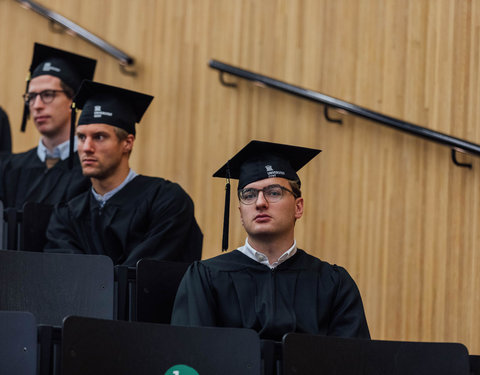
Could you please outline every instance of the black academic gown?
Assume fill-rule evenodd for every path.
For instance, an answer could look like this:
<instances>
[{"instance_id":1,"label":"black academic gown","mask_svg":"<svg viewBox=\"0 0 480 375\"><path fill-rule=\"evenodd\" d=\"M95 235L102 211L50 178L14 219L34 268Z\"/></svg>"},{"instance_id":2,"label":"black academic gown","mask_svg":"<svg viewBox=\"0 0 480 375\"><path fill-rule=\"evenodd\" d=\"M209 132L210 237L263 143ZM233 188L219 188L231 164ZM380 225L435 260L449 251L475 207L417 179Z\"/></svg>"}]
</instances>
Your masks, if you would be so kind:
<instances>
[{"instance_id":1,"label":"black academic gown","mask_svg":"<svg viewBox=\"0 0 480 375\"><path fill-rule=\"evenodd\" d=\"M142 258L188 262L200 259L203 236L194 216L194 204L187 194L178 184L159 178L138 175L110 198L101 210L91 191L82 194L65 204L58 205L52 215L47 232L48 243L45 248L48 251L60 249L75 253L101 254L110 256L115 264L133 266Z\"/></svg>"},{"instance_id":2,"label":"black academic gown","mask_svg":"<svg viewBox=\"0 0 480 375\"><path fill-rule=\"evenodd\" d=\"M50 169L46 169L46 164L39 159L37 153L37 147L26 152L8 156L1 164L0 179L0 198L3 202L5 207L14 207L20 210L25 202L33 202L49 204L54 204L69 200L81 193L87 191L91 185L90 180L82 175L81 167L76 153L73 155L74 161L72 170L68 168L68 159L59 161Z\"/></svg>"},{"instance_id":3,"label":"black academic gown","mask_svg":"<svg viewBox=\"0 0 480 375\"><path fill-rule=\"evenodd\" d=\"M208 260L192 264L185 275L178 289L172 316L172 325L201 326L240 327L253 329L257 331L262 339L280 340L285 333L294 332L356 338L369 338L369 332L359 291L355 283L344 268L324 262L299 249L296 254L272 270L268 267L253 260L237 250Z\"/></svg>"}]
</instances>

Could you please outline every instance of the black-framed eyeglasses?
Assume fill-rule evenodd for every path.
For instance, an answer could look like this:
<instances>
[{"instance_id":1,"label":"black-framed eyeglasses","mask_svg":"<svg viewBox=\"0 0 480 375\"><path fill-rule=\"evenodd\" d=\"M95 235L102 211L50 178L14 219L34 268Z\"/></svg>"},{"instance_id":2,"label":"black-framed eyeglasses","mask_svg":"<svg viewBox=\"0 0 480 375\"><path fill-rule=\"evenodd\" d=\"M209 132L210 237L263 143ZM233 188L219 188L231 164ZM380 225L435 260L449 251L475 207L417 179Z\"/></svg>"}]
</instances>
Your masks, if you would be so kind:
<instances>
[{"instance_id":1,"label":"black-framed eyeglasses","mask_svg":"<svg viewBox=\"0 0 480 375\"><path fill-rule=\"evenodd\" d=\"M268 203L274 203L280 201L283 197L285 191L291 193L295 198L299 198L293 191L286 188L277 184L267 186L262 189L249 188L245 188L238 191L238 196L240 201L244 204L248 205L252 204L256 202L260 191L262 192L265 199Z\"/></svg>"},{"instance_id":2,"label":"black-framed eyeglasses","mask_svg":"<svg viewBox=\"0 0 480 375\"><path fill-rule=\"evenodd\" d=\"M36 98L39 94L41 99L44 104L48 104L52 102L56 96L57 93L61 92L65 93L65 90L44 90L38 93L36 92L32 92L23 94L23 98L26 104L28 105L32 105L35 101Z\"/></svg>"}]
</instances>

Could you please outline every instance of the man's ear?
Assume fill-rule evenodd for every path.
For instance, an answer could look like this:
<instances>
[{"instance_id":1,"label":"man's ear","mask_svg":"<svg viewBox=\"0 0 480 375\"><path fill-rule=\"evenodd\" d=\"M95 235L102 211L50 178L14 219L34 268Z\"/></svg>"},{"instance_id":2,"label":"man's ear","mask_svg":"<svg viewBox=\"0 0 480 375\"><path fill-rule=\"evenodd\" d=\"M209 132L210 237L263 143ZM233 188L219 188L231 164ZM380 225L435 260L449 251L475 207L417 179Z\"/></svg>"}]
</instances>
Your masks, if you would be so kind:
<instances>
[{"instance_id":1,"label":"man's ear","mask_svg":"<svg viewBox=\"0 0 480 375\"><path fill-rule=\"evenodd\" d=\"M239 205L238 208L240 213L240 217L242 226L244 226L244 222L241 210L241 208Z\"/></svg>"},{"instance_id":2,"label":"man's ear","mask_svg":"<svg viewBox=\"0 0 480 375\"><path fill-rule=\"evenodd\" d=\"M124 151L127 152L131 152L135 140L135 136L132 134L128 134L124 141Z\"/></svg>"},{"instance_id":3,"label":"man's ear","mask_svg":"<svg viewBox=\"0 0 480 375\"><path fill-rule=\"evenodd\" d=\"M296 198L295 205L295 218L298 219L302 217L304 209L304 201L302 197L298 197L300 198Z\"/></svg>"}]
</instances>

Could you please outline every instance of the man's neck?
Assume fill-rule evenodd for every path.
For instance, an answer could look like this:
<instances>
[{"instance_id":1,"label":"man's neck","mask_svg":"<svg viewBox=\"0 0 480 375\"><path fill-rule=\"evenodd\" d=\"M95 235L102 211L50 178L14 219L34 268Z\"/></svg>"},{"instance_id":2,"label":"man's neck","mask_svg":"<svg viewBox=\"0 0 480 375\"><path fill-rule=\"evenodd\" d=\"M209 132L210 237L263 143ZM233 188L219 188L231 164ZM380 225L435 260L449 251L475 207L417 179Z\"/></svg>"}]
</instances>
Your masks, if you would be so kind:
<instances>
[{"instance_id":1,"label":"man's neck","mask_svg":"<svg viewBox=\"0 0 480 375\"><path fill-rule=\"evenodd\" d=\"M69 136L57 135L59 136L50 137L42 136L42 142L45 147L50 151L52 151L59 145L63 143L68 140L69 140Z\"/></svg>"},{"instance_id":2,"label":"man's neck","mask_svg":"<svg viewBox=\"0 0 480 375\"><path fill-rule=\"evenodd\" d=\"M128 165L127 168L123 168L119 170L113 175L103 179L91 178L92 186L94 188L95 192L101 195L104 195L117 187L126 179L128 175L130 170Z\"/></svg>"},{"instance_id":3,"label":"man's neck","mask_svg":"<svg viewBox=\"0 0 480 375\"><path fill-rule=\"evenodd\" d=\"M278 261L279 257L285 253L289 249L293 246L294 242L294 235L292 232L291 235L285 236L281 238L272 238L272 236L248 236L248 242L251 247L267 256L270 264Z\"/></svg>"}]
</instances>

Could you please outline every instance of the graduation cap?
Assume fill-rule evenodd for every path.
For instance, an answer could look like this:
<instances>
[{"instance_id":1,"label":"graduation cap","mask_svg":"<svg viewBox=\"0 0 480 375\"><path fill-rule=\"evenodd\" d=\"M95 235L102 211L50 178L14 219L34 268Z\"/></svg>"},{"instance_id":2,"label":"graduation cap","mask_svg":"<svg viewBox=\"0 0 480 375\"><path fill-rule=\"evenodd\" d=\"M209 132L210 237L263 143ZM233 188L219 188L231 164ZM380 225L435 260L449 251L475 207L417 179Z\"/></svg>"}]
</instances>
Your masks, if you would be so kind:
<instances>
[{"instance_id":1,"label":"graduation cap","mask_svg":"<svg viewBox=\"0 0 480 375\"><path fill-rule=\"evenodd\" d=\"M238 190L253 182L268 178L279 177L296 181L300 184L300 180L296 172L300 169L321 152L321 150L295 146L261 141L254 140L250 142L217 171L213 175L213 177L227 178L222 247L222 251L226 251L228 247L228 237L230 194L230 179L239 179Z\"/></svg>"},{"instance_id":2,"label":"graduation cap","mask_svg":"<svg viewBox=\"0 0 480 375\"><path fill-rule=\"evenodd\" d=\"M83 79L93 79L96 64L96 60L62 50L37 43L35 43L32 61L29 70L29 74L27 78L26 93L28 91L30 80L41 75L49 75L57 77L75 92L78 90ZM25 131L26 123L29 116L29 106L25 102L21 130L23 133Z\"/></svg>"},{"instance_id":3,"label":"graduation cap","mask_svg":"<svg viewBox=\"0 0 480 375\"><path fill-rule=\"evenodd\" d=\"M81 85L79 90L72 103L72 112L70 142L70 155L73 155L73 150L76 116L76 109L83 109L79 118L78 125L100 124L108 124L125 130L127 133L135 135L135 123L139 122L153 99L153 96L148 95L133 91L88 80L84 80Z\"/></svg>"}]
</instances>

